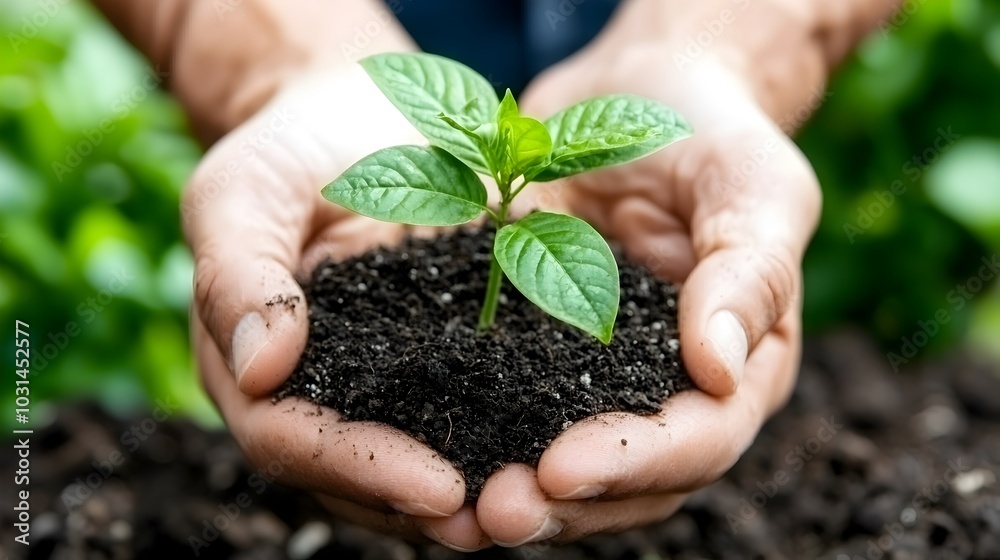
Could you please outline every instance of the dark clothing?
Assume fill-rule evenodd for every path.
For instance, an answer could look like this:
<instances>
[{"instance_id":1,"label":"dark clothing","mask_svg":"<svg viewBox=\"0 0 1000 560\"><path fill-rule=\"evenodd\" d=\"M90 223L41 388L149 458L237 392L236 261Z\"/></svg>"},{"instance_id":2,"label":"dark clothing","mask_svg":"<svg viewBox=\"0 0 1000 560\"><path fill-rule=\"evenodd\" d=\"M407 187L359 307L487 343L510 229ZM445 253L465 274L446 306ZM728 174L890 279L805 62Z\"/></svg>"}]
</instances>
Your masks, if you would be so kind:
<instances>
[{"instance_id":1,"label":"dark clothing","mask_svg":"<svg viewBox=\"0 0 1000 560\"><path fill-rule=\"evenodd\" d=\"M389 4L408 31L424 51L439 54L463 62L486 76L500 92L509 87L517 93L539 72L577 51L599 32L618 4L618 0L392 0Z\"/></svg>"}]
</instances>

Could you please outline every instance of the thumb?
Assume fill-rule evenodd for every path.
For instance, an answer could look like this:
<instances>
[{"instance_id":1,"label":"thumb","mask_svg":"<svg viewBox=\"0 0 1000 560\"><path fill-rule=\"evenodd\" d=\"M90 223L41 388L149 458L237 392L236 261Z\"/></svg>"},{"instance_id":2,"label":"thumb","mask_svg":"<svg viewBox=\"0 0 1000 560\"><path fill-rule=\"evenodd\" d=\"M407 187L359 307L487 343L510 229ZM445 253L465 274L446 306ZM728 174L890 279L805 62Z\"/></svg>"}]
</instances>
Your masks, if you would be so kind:
<instances>
[{"instance_id":1,"label":"thumb","mask_svg":"<svg viewBox=\"0 0 1000 560\"><path fill-rule=\"evenodd\" d=\"M697 263L684 283L680 300L679 317L683 358L695 383L703 390L717 397L733 394L739 386L747 359L758 343L787 311L798 306L801 287L801 259L818 218L820 202L819 191L811 171L748 188L720 204L692 222L692 237Z\"/></svg>"},{"instance_id":2,"label":"thumb","mask_svg":"<svg viewBox=\"0 0 1000 560\"><path fill-rule=\"evenodd\" d=\"M308 331L306 302L302 291L292 274L299 262L301 248L311 223L313 198L307 192L295 192L295 186L310 182L293 180L294 170L280 169L272 162L291 161L279 142L249 160L243 160L236 140L225 139L211 150L193 177L185 193L182 211L185 232L195 257L194 299L196 311L227 362L242 393L254 396L265 395L280 386L293 370L305 346Z\"/></svg>"},{"instance_id":3,"label":"thumb","mask_svg":"<svg viewBox=\"0 0 1000 560\"><path fill-rule=\"evenodd\" d=\"M788 253L783 254L755 247L719 249L700 262L686 281L680 309L681 334L684 359L696 384L711 395L721 396L733 394L739 386L749 353L797 298L800 280L797 260Z\"/></svg>"}]
</instances>

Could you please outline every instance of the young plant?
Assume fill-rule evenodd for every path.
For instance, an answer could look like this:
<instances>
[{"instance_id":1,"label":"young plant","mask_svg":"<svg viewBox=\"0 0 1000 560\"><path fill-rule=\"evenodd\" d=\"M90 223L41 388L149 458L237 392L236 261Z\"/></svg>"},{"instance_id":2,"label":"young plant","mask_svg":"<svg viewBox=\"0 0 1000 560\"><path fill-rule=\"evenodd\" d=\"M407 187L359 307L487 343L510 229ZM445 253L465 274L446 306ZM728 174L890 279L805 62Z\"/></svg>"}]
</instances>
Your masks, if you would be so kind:
<instances>
[{"instance_id":1,"label":"young plant","mask_svg":"<svg viewBox=\"0 0 1000 560\"><path fill-rule=\"evenodd\" d=\"M502 281L505 275L524 296L554 317L586 331L606 344L610 342L619 304L620 287L617 264L605 240L587 222L565 215L538 211L511 223L507 215L512 201L530 182L545 182L641 158L691 134L691 127L674 111L652 100L632 95L615 95L593 98L566 109L543 122L521 115L509 88L501 101L488 81L469 67L442 57L426 54L380 54L366 58L360 63L387 98L429 140L430 146L401 146L382 149L359 161L321 191L325 198L352 211L380 220L414 225L447 226L464 224L486 213L497 228L486 295L477 327L484 332L494 323ZM477 172L493 178L500 193L498 205L488 206L486 189Z\"/></svg>"}]
</instances>

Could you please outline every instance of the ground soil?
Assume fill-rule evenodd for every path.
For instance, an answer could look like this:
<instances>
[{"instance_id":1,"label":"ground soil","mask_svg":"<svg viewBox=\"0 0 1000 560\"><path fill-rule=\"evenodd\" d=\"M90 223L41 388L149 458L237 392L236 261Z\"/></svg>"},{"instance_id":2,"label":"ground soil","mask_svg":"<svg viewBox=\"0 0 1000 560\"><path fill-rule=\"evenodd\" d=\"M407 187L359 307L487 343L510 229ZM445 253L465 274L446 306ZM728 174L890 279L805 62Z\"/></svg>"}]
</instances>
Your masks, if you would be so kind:
<instances>
[{"instance_id":1,"label":"ground soil","mask_svg":"<svg viewBox=\"0 0 1000 560\"><path fill-rule=\"evenodd\" d=\"M578 420L603 412L621 411L645 414L659 411L662 400L693 385L681 366L677 324L677 289L640 268L620 261L622 296L614 340L607 346L571 326L551 318L507 284L495 326L486 334L476 332L490 262L492 233L466 230L433 239L410 238L400 247L375 250L350 260L320 266L305 290L309 307L310 337L299 367L276 397L298 396L342 412L347 419L382 422L397 427L436 449L465 475L468 499L475 500L488 475L510 462L536 464L544 448L563 430Z\"/></svg>"},{"instance_id":2,"label":"ground soil","mask_svg":"<svg viewBox=\"0 0 1000 560\"><path fill-rule=\"evenodd\" d=\"M693 495L679 512L665 522L613 536L595 536L561 547L494 548L474 554L471 558L520 560L715 559L980 559L1000 558L1000 367L959 350L894 374L884 354L858 332L841 332L806 341L802 371L790 403L765 425L756 441L723 479ZM195 558L188 538L205 533L205 525L246 493L251 503L199 553L198 559L449 560L464 556L435 545L411 544L332 519L307 494L261 481L268 473L247 466L231 436L221 431L208 432L182 419L165 421L133 452L120 439L150 413L115 419L93 405L65 405L49 408L48 419L36 427L31 453L31 549L13 544L12 483L0 483L0 558L174 559ZM103 481L69 512L61 497L64 492L78 493L93 475ZM15 470L16 453L7 445L0 457L0 470L5 478ZM115 450L125 457L108 476L94 475ZM823 421L837 428L834 435L822 431Z\"/></svg>"}]
</instances>

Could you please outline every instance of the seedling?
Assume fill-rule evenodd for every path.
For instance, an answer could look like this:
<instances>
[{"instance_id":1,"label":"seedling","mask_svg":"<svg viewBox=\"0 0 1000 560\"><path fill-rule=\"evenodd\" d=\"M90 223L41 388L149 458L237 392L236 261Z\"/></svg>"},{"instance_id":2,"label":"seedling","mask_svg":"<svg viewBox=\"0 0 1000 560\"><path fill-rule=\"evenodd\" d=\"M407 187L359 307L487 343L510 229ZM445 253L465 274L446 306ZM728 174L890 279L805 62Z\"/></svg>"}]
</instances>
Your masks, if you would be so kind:
<instances>
[{"instance_id":1,"label":"seedling","mask_svg":"<svg viewBox=\"0 0 1000 560\"><path fill-rule=\"evenodd\" d=\"M413 225L446 226L465 224L487 213L497 230L486 294L478 324L480 332L489 329L494 322L504 275L528 299L556 318L584 330L606 344L610 343L619 304L620 291L617 264L604 238L585 221L562 214L536 212L511 223L507 215L512 201L529 183L550 181L639 159L691 134L692 129L677 113L655 101L632 95L613 95L593 98L568 108L543 122L521 115L509 88L501 101L488 81L470 68L447 58L426 54L381 54L362 59L361 64L385 96L429 140L430 146L398 146L380 150L359 161L321 191L324 197L354 212L380 220ZM477 172L492 177L499 191L499 203L490 207L485 186Z\"/></svg>"}]
</instances>

